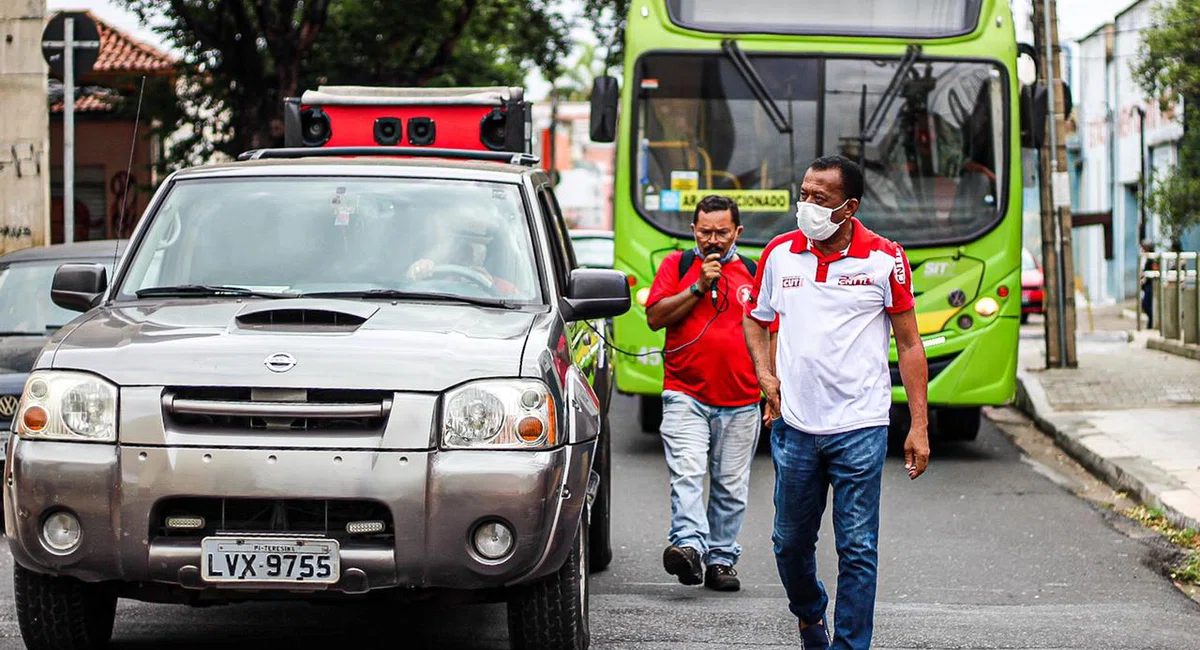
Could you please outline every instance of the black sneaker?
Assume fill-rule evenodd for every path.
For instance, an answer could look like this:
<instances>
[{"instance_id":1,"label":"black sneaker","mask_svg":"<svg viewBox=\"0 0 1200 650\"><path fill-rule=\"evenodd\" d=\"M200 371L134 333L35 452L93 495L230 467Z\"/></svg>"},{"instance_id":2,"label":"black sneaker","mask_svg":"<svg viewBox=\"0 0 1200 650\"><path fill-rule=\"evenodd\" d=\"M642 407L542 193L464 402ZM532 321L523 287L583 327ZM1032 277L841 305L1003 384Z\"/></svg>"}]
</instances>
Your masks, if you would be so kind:
<instances>
[{"instance_id":1,"label":"black sneaker","mask_svg":"<svg viewBox=\"0 0 1200 650\"><path fill-rule=\"evenodd\" d=\"M687 585L699 585L703 580L703 571L699 552L691 547L671 545L665 549L663 555L663 566L668 573L677 577L680 583Z\"/></svg>"},{"instance_id":2,"label":"black sneaker","mask_svg":"<svg viewBox=\"0 0 1200 650\"><path fill-rule=\"evenodd\" d=\"M712 564L707 567L705 577L705 586L710 589L718 591L738 591L740 588L740 580L738 579L736 570L732 566L721 564Z\"/></svg>"},{"instance_id":3,"label":"black sneaker","mask_svg":"<svg viewBox=\"0 0 1200 650\"><path fill-rule=\"evenodd\" d=\"M801 624L799 631L801 638L801 646L802 650L826 650L830 647L831 642L826 625L826 620L824 616L818 623L807 625Z\"/></svg>"}]
</instances>

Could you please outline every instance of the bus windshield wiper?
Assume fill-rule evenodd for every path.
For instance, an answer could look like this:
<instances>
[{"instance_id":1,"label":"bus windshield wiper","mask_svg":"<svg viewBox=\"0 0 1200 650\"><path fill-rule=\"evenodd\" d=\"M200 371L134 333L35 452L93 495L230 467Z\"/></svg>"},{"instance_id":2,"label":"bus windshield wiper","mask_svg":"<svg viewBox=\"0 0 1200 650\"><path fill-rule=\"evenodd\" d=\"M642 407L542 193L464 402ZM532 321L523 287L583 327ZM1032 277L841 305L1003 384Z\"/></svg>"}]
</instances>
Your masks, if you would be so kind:
<instances>
[{"instance_id":1,"label":"bus windshield wiper","mask_svg":"<svg viewBox=\"0 0 1200 650\"><path fill-rule=\"evenodd\" d=\"M749 87L777 129L781 133L792 133L793 127L784 115L749 59L733 39L724 39L722 43L722 48L729 57L737 70Z\"/></svg>"},{"instance_id":2,"label":"bus windshield wiper","mask_svg":"<svg viewBox=\"0 0 1200 650\"><path fill-rule=\"evenodd\" d=\"M184 285L152 287L139 290L135 292L138 298L151 297L203 297L228 295L230 296L272 298L289 298L295 296L291 294L286 294L256 291L242 287L221 285L184 284Z\"/></svg>"},{"instance_id":3,"label":"bus windshield wiper","mask_svg":"<svg viewBox=\"0 0 1200 650\"><path fill-rule=\"evenodd\" d=\"M866 86L864 85L860 106L860 134L857 139L860 143L860 158L867 142L873 141L882 125L883 119L892 104L899 95L904 86L904 79L912 69L921 54L921 46L917 44L911 44L906 47L906 52L893 76L869 119L866 118Z\"/></svg>"},{"instance_id":4,"label":"bus windshield wiper","mask_svg":"<svg viewBox=\"0 0 1200 650\"><path fill-rule=\"evenodd\" d=\"M377 299L422 300L431 300L447 302L459 302L478 306L511 309L516 309L520 306L508 301L432 292L417 292L394 289L369 289L363 290L324 291L301 293L300 297L354 298Z\"/></svg>"}]
</instances>

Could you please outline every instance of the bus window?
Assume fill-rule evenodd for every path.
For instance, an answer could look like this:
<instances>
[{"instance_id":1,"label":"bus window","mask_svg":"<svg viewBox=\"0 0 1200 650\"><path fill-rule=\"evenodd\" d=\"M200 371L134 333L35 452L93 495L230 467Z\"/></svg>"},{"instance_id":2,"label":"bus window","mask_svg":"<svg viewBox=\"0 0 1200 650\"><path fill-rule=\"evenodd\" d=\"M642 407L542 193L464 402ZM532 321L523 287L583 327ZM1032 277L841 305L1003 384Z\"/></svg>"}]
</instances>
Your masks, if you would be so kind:
<instances>
[{"instance_id":1,"label":"bus window","mask_svg":"<svg viewBox=\"0 0 1200 650\"><path fill-rule=\"evenodd\" d=\"M729 0L668 0L669 13L676 24L693 29L726 33L759 33L942 37L971 33L978 23L982 0L839 0L835 2L820 0L794 0L788 3L777 0L739 0L737 11L730 11Z\"/></svg>"},{"instance_id":2,"label":"bus window","mask_svg":"<svg viewBox=\"0 0 1200 650\"><path fill-rule=\"evenodd\" d=\"M793 126L792 136L780 133L731 61L726 56L665 54L644 56L637 65L642 90L639 96L634 198L651 221L673 234L687 233L696 202L709 191L734 192L752 239L762 238L787 229L797 175L815 157L818 138L819 60L777 57L751 57L766 86Z\"/></svg>"},{"instance_id":3,"label":"bus window","mask_svg":"<svg viewBox=\"0 0 1200 650\"><path fill-rule=\"evenodd\" d=\"M738 201L745 229L742 242L762 246L774 236L794 228L795 192L813 158L838 152L864 165L867 195L859 214L872 230L910 247L976 236L1000 219L1000 190L1003 186L1005 98L1000 70L989 63L917 60L888 104L884 95L899 67L900 59L830 58L776 55L750 55L750 62L793 129L790 135L780 132L727 56L720 54L647 54L636 63L633 197L640 214L659 229L677 237L690 237L688 225L696 202L710 191L730 195ZM881 103L888 107L865 143L862 119L871 117Z\"/></svg>"},{"instance_id":4,"label":"bus window","mask_svg":"<svg viewBox=\"0 0 1200 650\"><path fill-rule=\"evenodd\" d=\"M872 139L861 146L859 112L864 102L870 115L897 69L897 60L828 60L826 69L824 150L829 153L838 152L864 164L866 196L858 216L882 235L906 243L926 243L975 235L996 221L999 215L998 189L1003 183L1000 137L1003 132L1002 119L993 119L993 108L1003 115L1003 96L994 67L983 63L917 61ZM865 99L861 89L869 88Z\"/></svg>"}]
</instances>

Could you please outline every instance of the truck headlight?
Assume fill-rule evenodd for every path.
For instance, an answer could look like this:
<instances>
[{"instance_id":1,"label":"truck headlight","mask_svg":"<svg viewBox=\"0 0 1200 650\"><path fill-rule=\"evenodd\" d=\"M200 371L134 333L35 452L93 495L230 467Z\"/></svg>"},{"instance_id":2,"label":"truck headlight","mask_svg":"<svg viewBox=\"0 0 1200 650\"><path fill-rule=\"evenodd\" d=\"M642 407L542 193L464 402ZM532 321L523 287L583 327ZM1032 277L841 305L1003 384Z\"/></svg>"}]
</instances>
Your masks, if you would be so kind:
<instances>
[{"instance_id":1,"label":"truck headlight","mask_svg":"<svg viewBox=\"0 0 1200 650\"><path fill-rule=\"evenodd\" d=\"M35 371L27 381L15 421L15 432L26 438L111 442L116 440L117 387L96 375L65 371Z\"/></svg>"},{"instance_id":2,"label":"truck headlight","mask_svg":"<svg viewBox=\"0 0 1200 650\"><path fill-rule=\"evenodd\" d=\"M524 449L553 447L557 442L554 400L545 384L535 380L486 380L469 383L448 392L444 401L442 439L443 446L451 448L491 448Z\"/></svg>"}]
</instances>

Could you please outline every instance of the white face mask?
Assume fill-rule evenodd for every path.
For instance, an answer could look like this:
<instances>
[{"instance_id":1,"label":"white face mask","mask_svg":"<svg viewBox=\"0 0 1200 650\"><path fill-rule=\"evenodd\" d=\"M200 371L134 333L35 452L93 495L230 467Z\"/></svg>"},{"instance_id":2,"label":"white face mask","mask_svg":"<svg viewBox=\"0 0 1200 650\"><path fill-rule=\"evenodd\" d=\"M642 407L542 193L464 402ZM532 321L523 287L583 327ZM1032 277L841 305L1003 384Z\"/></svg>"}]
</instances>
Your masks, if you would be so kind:
<instances>
[{"instance_id":1,"label":"white face mask","mask_svg":"<svg viewBox=\"0 0 1200 650\"><path fill-rule=\"evenodd\" d=\"M849 199L836 208L827 208L811 202L797 202L797 226L808 239L815 241L824 241L830 238L837 231L841 224L832 222L832 214L848 204Z\"/></svg>"}]
</instances>

